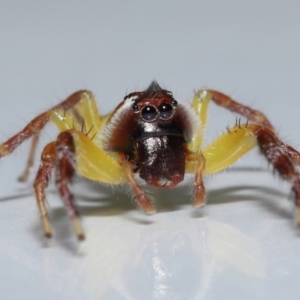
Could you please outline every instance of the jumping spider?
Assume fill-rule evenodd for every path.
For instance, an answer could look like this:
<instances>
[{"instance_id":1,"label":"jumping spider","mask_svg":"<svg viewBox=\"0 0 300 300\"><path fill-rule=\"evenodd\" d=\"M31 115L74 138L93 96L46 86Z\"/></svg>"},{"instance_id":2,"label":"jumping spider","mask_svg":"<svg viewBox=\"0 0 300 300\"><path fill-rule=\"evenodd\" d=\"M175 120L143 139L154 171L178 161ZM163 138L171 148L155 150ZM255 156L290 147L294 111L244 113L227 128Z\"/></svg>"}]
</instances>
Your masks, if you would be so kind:
<instances>
[{"instance_id":1,"label":"jumping spider","mask_svg":"<svg viewBox=\"0 0 300 300\"><path fill-rule=\"evenodd\" d=\"M45 190L54 169L57 188L71 220L78 239L84 239L84 234L69 186L75 172L88 179L114 185L126 183L132 188L138 206L148 214L156 211L149 197L138 184L135 178L136 173L148 184L156 187L167 188L174 187L183 180L185 173L194 173L194 188L193 203L197 208L205 204L205 190L201 176L218 172L228 167L254 147L258 147L263 155L283 179L290 181L295 195L295 201L297 208L297 224L300 225L300 176L296 169L300 164L300 153L279 139L268 119L261 112L254 110L235 101L228 96L213 90L201 90L195 93L191 106L185 107L176 101L171 92L161 88L154 80L145 91L129 93L111 114L103 116L99 114L93 94L86 90L77 91L62 102L36 117L21 131L0 145L0 157L9 155L25 140L32 137L31 149L26 168L20 179L26 180L34 158L34 154L41 131L49 120L59 128L59 133L56 140L46 145L42 153L40 166L33 185L45 235L51 238L52 230L45 203ZM201 148L207 121L207 112L210 101L220 106L246 117L251 123L238 123L220 136L207 147Z\"/></svg>"}]
</instances>

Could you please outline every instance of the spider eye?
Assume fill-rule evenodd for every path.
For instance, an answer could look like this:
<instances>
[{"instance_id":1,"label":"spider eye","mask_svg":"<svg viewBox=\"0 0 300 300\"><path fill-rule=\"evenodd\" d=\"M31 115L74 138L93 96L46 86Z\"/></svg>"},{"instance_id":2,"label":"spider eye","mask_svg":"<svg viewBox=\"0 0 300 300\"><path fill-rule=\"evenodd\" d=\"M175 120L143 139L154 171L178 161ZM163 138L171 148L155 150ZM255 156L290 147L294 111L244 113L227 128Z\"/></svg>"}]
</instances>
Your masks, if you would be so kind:
<instances>
[{"instance_id":1,"label":"spider eye","mask_svg":"<svg viewBox=\"0 0 300 300\"><path fill-rule=\"evenodd\" d=\"M162 119L167 120L171 118L173 114L173 106L168 103L162 103L159 107L160 114L159 114Z\"/></svg>"},{"instance_id":2,"label":"spider eye","mask_svg":"<svg viewBox=\"0 0 300 300\"><path fill-rule=\"evenodd\" d=\"M173 107L177 107L178 103L176 100L172 100L174 101L172 103Z\"/></svg>"},{"instance_id":3,"label":"spider eye","mask_svg":"<svg viewBox=\"0 0 300 300\"><path fill-rule=\"evenodd\" d=\"M142 109L141 114L142 118L146 121L151 121L155 120L158 114L157 109L156 111L155 107L151 106L146 106Z\"/></svg>"},{"instance_id":4,"label":"spider eye","mask_svg":"<svg viewBox=\"0 0 300 300\"><path fill-rule=\"evenodd\" d=\"M138 112L139 112L139 108L137 104L138 103L133 103L131 107L134 113L135 111L135 113Z\"/></svg>"}]
</instances>

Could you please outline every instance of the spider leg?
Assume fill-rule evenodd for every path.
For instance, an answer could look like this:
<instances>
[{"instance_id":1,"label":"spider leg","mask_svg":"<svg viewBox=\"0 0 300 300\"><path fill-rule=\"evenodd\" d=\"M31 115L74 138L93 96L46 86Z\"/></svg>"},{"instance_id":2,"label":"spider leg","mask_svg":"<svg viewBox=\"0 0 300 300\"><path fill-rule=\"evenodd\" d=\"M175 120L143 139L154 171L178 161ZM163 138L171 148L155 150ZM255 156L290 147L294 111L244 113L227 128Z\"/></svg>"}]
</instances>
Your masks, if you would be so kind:
<instances>
[{"instance_id":1,"label":"spider leg","mask_svg":"<svg viewBox=\"0 0 300 300\"><path fill-rule=\"evenodd\" d=\"M204 205L205 203L205 198L206 194L205 187L204 187L202 175L205 168L205 159L203 155L201 154L195 153L188 151L187 152L186 161L186 165L190 164L193 165L195 175L194 182L194 188L193 205L196 207L200 207Z\"/></svg>"},{"instance_id":2,"label":"spider leg","mask_svg":"<svg viewBox=\"0 0 300 300\"><path fill-rule=\"evenodd\" d=\"M35 193L44 231L46 237L52 237L53 234L45 203L45 189L48 185L51 175L53 169L55 169L55 177L56 185L62 198L69 216L72 222L75 233L80 240L84 239L84 233L78 217L79 215L74 203L73 196L69 189L69 184L70 184L75 171L75 147L73 137L71 131L66 131L59 134L57 140L48 144L44 149L41 158L41 162L34 184Z\"/></svg>"},{"instance_id":3,"label":"spider leg","mask_svg":"<svg viewBox=\"0 0 300 300\"><path fill-rule=\"evenodd\" d=\"M35 134L32 138L29 154L26 164L26 166L23 172L19 177L18 180L21 182L26 182L30 173L30 169L33 167L36 150L38 143L39 138L39 134Z\"/></svg>"},{"instance_id":4,"label":"spider leg","mask_svg":"<svg viewBox=\"0 0 300 300\"><path fill-rule=\"evenodd\" d=\"M194 134L192 142L187 145L186 154L186 159L185 168L186 172L195 174L194 181L194 186L193 205L196 207L202 207L205 203L205 199L206 193L203 181L202 175L205 169L205 158L202 153L202 145L205 132L207 124L207 115L209 103L211 99L208 97L203 97L203 93L199 92L196 92L191 105L193 109L196 113L199 119L201 125L198 131Z\"/></svg>"},{"instance_id":5,"label":"spider leg","mask_svg":"<svg viewBox=\"0 0 300 300\"><path fill-rule=\"evenodd\" d=\"M278 139L276 135L272 132L263 127L261 127L256 131L256 135L259 147L261 152L266 158L273 166L274 168L282 178L289 181L292 185L292 189L295 195L295 203L297 207L297 212L296 221L298 226L300 226L300 175L297 171L295 167L291 158L286 154L285 150L285 146L283 142Z\"/></svg>"},{"instance_id":6,"label":"spider leg","mask_svg":"<svg viewBox=\"0 0 300 300\"><path fill-rule=\"evenodd\" d=\"M34 186L35 193L38 206L45 235L47 237L52 237L53 233L49 219L47 209L45 203L46 198L45 195L45 189L48 185L51 175L53 169L55 165L56 156L55 153L55 142L51 142L45 146L41 156L41 161L40 166L35 179Z\"/></svg>"},{"instance_id":7,"label":"spider leg","mask_svg":"<svg viewBox=\"0 0 300 300\"><path fill-rule=\"evenodd\" d=\"M125 170L125 175L127 179L127 181L131 187L135 195L135 199L138 205L144 212L148 214L152 214L156 212L155 208L153 204L145 192L138 184L135 178L134 173L132 169L132 165L127 161L125 155L121 154L120 154L121 163L123 167Z\"/></svg>"},{"instance_id":8,"label":"spider leg","mask_svg":"<svg viewBox=\"0 0 300 300\"><path fill-rule=\"evenodd\" d=\"M233 112L235 112L245 117L249 120L268 128L273 131L274 131L274 129L267 117L261 112L253 109L238 102L237 102L230 97L220 92L213 90L200 90L199 92L198 90L199 97L206 99L212 100L213 102L219 106L223 107Z\"/></svg>"},{"instance_id":9,"label":"spider leg","mask_svg":"<svg viewBox=\"0 0 300 300\"><path fill-rule=\"evenodd\" d=\"M230 97L220 92L213 90L206 89L208 90L200 90L194 94L194 98L192 102L192 107L196 112L202 125L201 132L197 133L195 138L189 147L189 149L196 153L195 149L201 149L204 131L207 121L207 113L209 102L212 101L219 106L223 107L231 111L239 114L243 116L249 120L267 128L272 131L275 132L274 128L266 116L262 112L253 109L238 102L234 100ZM295 164L300 165L300 154L297 150L290 146L284 143L279 140L282 144L281 149Z\"/></svg>"},{"instance_id":10,"label":"spider leg","mask_svg":"<svg viewBox=\"0 0 300 300\"><path fill-rule=\"evenodd\" d=\"M127 180L121 165L119 156L116 153L104 151L101 146L97 144L97 136L94 138L88 134L79 131L74 128L74 121L72 115L67 112L56 110L51 116L51 120L58 128L61 132L69 130L73 136L76 147L76 172L80 175L91 180L111 184L118 184L123 183Z\"/></svg>"},{"instance_id":11,"label":"spider leg","mask_svg":"<svg viewBox=\"0 0 300 300\"><path fill-rule=\"evenodd\" d=\"M208 97L204 97L200 90L199 92L196 92L192 101L191 105L193 109L196 113L199 119L201 125L198 132L196 132L192 142L188 145L188 149L192 152L196 153L200 153L201 151L204 135L205 137L205 132L207 124L208 106L209 106L210 98Z\"/></svg>"},{"instance_id":12,"label":"spider leg","mask_svg":"<svg viewBox=\"0 0 300 300\"><path fill-rule=\"evenodd\" d=\"M220 106L230 110L239 114L245 117L249 120L261 125L275 132L274 128L266 116L261 112L253 109L249 107L235 101L230 97L224 94L217 91L211 90L206 90L206 92L213 102ZM288 156L292 159L295 164L300 165L300 153L296 150L290 146L285 144L280 141L282 145L281 146L281 150Z\"/></svg>"},{"instance_id":13,"label":"spider leg","mask_svg":"<svg viewBox=\"0 0 300 300\"><path fill-rule=\"evenodd\" d=\"M286 148L289 146L282 142L270 128L257 124L249 124L239 124L229 129L203 150L203 155L205 158L205 165L204 174L210 174L218 172L230 166L241 157L255 147L259 147L260 151L278 174L285 180L289 181L292 185L292 189L295 194L295 203L297 207L297 217L296 222L300 227L300 175L297 171L292 158L286 153ZM195 173L197 170L195 164L188 162L186 168L188 172Z\"/></svg>"},{"instance_id":14,"label":"spider leg","mask_svg":"<svg viewBox=\"0 0 300 300\"><path fill-rule=\"evenodd\" d=\"M75 232L79 240L83 240L85 237L81 224L79 220L79 214L74 204L74 199L72 194L69 188L69 184L71 183L73 176L75 172L75 146L73 136L70 131L65 131L60 133L57 139L55 148L56 154L56 160L55 179L56 185L62 198L68 214L70 218Z\"/></svg>"},{"instance_id":15,"label":"spider leg","mask_svg":"<svg viewBox=\"0 0 300 300\"><path fill-rule=\"evenodd\" d=\"M33 137L32 141L29 155L25 169L20 177L20 181L26 181L33 163L36 149L38 143L39 135L41 131L47 123L53 111L60 110L67 111L75 107L78 103L83 102L87 103L79 109L85 113L89 112L91 116L89 120L95 125L95 131L100 123L98 112L93 94L89 91L85 90L81 90L76 92L71 95L65 100L43 113L39 115L28 123L22 130L2 144L0 144L0 158L10 154L22 143L29 138Z\"/></svg>"},{"instance_id":16,"label":"spider leg","mask_svg":"<svg viewBox=\"0 0 300 300\"><path fill-rule=\"evenodd\" d=\"M300 154L297 150L290 146L282 142L282 150L296 165L300 166Z\"/></svg>"}]
</instances>

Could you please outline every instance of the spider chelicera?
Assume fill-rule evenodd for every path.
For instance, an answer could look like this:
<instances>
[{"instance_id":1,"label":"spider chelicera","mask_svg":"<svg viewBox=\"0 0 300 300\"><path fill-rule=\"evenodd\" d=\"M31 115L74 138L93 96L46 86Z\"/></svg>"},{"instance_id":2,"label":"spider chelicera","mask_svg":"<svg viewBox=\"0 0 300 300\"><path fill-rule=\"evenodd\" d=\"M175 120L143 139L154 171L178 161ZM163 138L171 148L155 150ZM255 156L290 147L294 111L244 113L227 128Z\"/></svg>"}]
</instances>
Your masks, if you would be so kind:
<instances>
[{"instance_id":1,"label":"spider chelicera","mask_svg":"<svg viewBox=\"0 0 300 300\"><path fill-rule=\"evenodd\" d=\"M33 185L44 231L46 237L52 237L52 230L45 203L45 191L54 170L56 185L71 220L78 239L84 239L84 234L69 186L75 173L94 181L115 185L127 183L131 188L139 207L148 214L156 211L149 197L136 181L135 175L139 175L146 183L152 186L164 188L174 187L183 180L185 173L194 173L194 184L193 205L200 208L205 202L205 189L201 176L218 172L232 165L235 161L255 147L259 148L261 153L280 175L284 179L291 183L297 209L297 224L300 225L300 175L295 168L300 164L300 153L279 139L273 127L264 114L241 104L220 92L206 89L196 92L190 106L184 106L177 102L171 92L160 87L154 80L145 91L129 93L111 114L100 116L93 94L87 90L81 90L74 93L62 102L36 117L21 131L0 145L0 157L8 155L26 139L32 138L31 148L26 168L19 180L26 180L33 162L36 147L41 131L50 120L59 128L59 133L56 140L46 145L42 152L40 166ZM207 112L210 101L220 106L243 116L250 121L243 123L238 122L206 147L202 147L207 119Z\"/></svg>"}]
</instances>

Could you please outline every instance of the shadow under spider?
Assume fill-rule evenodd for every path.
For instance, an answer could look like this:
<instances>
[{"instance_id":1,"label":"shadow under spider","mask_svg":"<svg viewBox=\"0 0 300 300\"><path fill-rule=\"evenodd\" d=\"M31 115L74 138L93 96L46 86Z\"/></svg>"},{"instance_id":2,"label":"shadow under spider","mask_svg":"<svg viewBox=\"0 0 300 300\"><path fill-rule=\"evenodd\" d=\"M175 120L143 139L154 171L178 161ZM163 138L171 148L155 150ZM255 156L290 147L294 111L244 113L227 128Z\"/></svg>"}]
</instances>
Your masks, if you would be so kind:
<instances>
[{"instance_id":1,"label":"shadow under spider","mask_svg":"<svg viewBox=\"0 0 300 300\"><path fill-rule=\"evenodd\" d=\"M123 215L127 212L138 209L130 196L124 190L124 188L119 188L112 190L110 186L97 185L87 182L88 190L93 192L94 196L88 196L84 194L75 193L75 196L79 212L82 217L86 216L105 217L110 216ZM212 189L207 191L207 199L206 203L208 206L212 205L245 201L255 201L265 208L278 214L282 217L291 218L290 212L283 211L277 207L282 203L278 199L288 199L288 195L280 191L279 189L259 186L240 185L238 186ZM184 206L191 205L191 187L185 184L169 189L155 188L147 186L145 190L154 200L157 213L177 210ZM64 207L60 207L52 209L51 218L54 222L66 214ZM195 211L202 211L199 209L195 208Z\"/></svg>"},{"instance_id":2,"label":"shadow under spider","mask_svg":"<svg viewBox=\"0 0 300 300\"><path fill-rule=\"evenodd\" d=\"M104 217L122 215L137 209L131 198L126 192L126 188L121 186L116 188L86 181L83 182L79 180L79 184L85 186L82 190L88 193L76 192L76 187L74 193L80 215L84 218L86 216ZM280 199L287 200L289 195L280 191L280 188L274 188L259 186L240 185L222 188L218 188L207 190L207 206L212 205L245 201L254 201L261 206L282 218L292 218L292 212L287 210L282 210ZM145 190L155 201L155 206L158 213L177 210L184 206L191 205L192 192L191 185L183 184L171 189L154 188L146 186ZM50 218L55 231L55 239L61 246L74 252L78 245L69 221L63 204L59 207L51 208L51 194L57 194L56 189L49 189L47 193ZM145 225L154 223L150 219L144 218L137 218L130 216L131 221ZM34 235L40 239L42 232L38 217L37 222L33 229ZM205 217L205 211L195 208L191 217L196 218ZM0 201L7 201L24 197L24 193L20 195L2 198L1 197ZM52 243L45 240L45 246ZM75 188L77 182L74 182Z\"/></svg>"}]
</instances>

